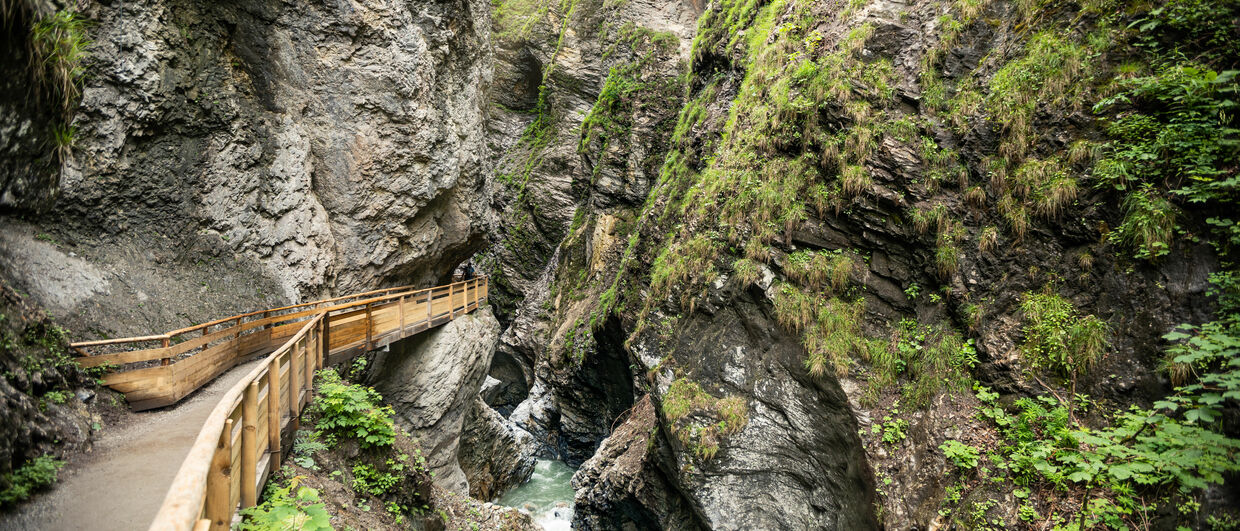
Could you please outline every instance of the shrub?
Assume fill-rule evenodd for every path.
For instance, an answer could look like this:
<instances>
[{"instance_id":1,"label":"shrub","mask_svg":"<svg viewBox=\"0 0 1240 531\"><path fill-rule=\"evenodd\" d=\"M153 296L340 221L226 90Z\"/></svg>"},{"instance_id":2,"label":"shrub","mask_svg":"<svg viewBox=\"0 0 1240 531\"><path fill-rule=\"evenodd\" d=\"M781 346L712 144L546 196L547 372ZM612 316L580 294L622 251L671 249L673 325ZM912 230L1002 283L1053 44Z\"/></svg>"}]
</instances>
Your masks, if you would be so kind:
<instances>
[{"instance_id":1,"label":"shrub","mask_svg":"<svg viewBox=\"0 0 1240 531\"><path fill-rule=\"evenodd\" d=\"M389 447L395 440L395 428L392 418L393 412L391 406L381 406L381 396L372 388L342 382L335 369L325 369L318 372L319 388L312 410L319 416L315 428L326 435L327 444L332 444L340 437L357 439L362 448Z\"/></svg>"},{"instance_id":2,"label":"shrub","mask_svg":"<svg viewBox=\"0 0 1240 531\"><path fill-rule=\"evenodd\" d=\"M365 492L380 497L388 493L401 481L405 467L404 459L399 460L387 459L386 464L387 471L369 464L356 464L352 469L354 477L352 485L355 490Z\"/></svg>"},{"instance_id":3,"label":"shrub","mask_svg":"<svg viewBox=\"0 0 1240 531\"><path fill-rule=\"evenodd\" d=\"M287 486L280 487L273 481L266 490L263 503L253 507L243 509L240 513L243 518L237 529L244 531L296 530L306 531L331 530L330 519L325 504L320 500L317 489L297 486L302 477L293 477Z\"/></svg>"},{"instance_id":4,"label":"shrub","mask_svg":"<svg viewBox=\"0 0 1240 531\"><path fill-rule=\"evenodd\" d=\"M45 455L30 461L10 474L4 476L4 483L8 485L0 494L0 506L10 506L27 499L34 493L57 482L59 469L66 463L51 456Z\"/></svg>"},{"instance_id":5,"label":"shrub","mask_svg":"<svg viewBox=\"0 0 1240 531\"><path fill-rule=\"evenodd\" d=\"M1071 303L1048 289L1040 293L1026 293L1020 307L1026 318L1023 332L1025 336L1020 346L1035 366L1046 367L1070 375L1087 370L1100 358L1108 344L1107 337L1109 329L1105 322L1092 315L1080 315Z\"/></svg>"}]
</instances>

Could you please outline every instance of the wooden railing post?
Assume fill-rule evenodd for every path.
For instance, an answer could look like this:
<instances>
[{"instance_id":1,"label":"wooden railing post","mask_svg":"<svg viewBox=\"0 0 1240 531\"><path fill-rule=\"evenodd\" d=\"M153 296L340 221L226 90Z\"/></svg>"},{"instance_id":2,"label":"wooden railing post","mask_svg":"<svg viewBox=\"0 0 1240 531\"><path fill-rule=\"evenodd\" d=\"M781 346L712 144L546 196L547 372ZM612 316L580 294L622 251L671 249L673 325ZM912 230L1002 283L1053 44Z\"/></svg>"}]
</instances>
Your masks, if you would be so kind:
<instances>
[{"instance_id":1,"label":"wooden railing post","mask_svg":"<svg viewBox=\"0 0 1240 531\"><path fill-rule=\"evenodd\" d=\"M161 344L162 348L166 349L170 347L170 338L166 337L162 339ZM170 364L170 357L165 357L161 359L161 366L166 366Z\"/></svg>"},{"instance_id":2,"label":"wooden railing post","mask_svg":"<svg viewBox=\"0 0 1240 531\"><path fill-rule=\"evenodd\" d=\"M433 319L433 309L434 289L432 288L426 291L426 312L427 328L429 328Z\"/></svg>"},{"instance_id":3,"label":"wooden railing post","mask_svg":"<svg viewBox=\"0 0 1240 531\"><path fill-rule=\"evenodd\" d=\"M327 359L330 355L331 351L330 332L330 312L324 312L322 320L323 355L323 364L325 365Z\"/></svg>"},{"instance_id":4,"label":"wooden railing post","mask_svg":"<svg viewBox=\"0 0 1240 531\"><path fill-rule=\"evenodd\" d=\"M365 320L366 334L366 341L365 343L367 352L372 349L372 330L373 326L372 315L372 308L369 303L365 305L366 322Z\"/></svg>"},{"instance_id":5,"label":"wooden railing post","mask_svg":"<svg viewBox=\"0 0 1240 531\"><path fill-rule=\"evenodd\" d=\"M315 357L315 362L316 370L323 368L325 365L325 356L324 352L326 348L325 337L325 317L321 317L318 325L315 329L317 339Z\"/></svg>"},{"instance_id":6,"label":"wooden railing post","mask_svg":"<svg viewBox=\"0 0 1240 531\"><path fill-rule=\"evenodd\" d=\"M280 363L279 356L276 356L269 365L267 378L268 386L268 450L270 454L270 461L269 470L275 471L279 469L281 452L281 425L283 413L281 408L280 383Z\"/></svg>"},{"instance_id":7,"label":"wooden railing post","mask_svg":"<svg viewBox=\"0 0 1240 531\"><path fill-rule=\"evenodd\" d=\"M397 340L404 337L406 321L405 320L405 296L401 296L398 300L399 327L399 331L397 335Z\"/></svg>"},{"instance_id":8,"label":"wooden railing post","mask_svg":"<svg viewBox=\"0 0 1240 531\"><path fill-rule=\"evenodd\" d=\"M313 387L313 378L316 367L316 363L312 357L311 346L311 340L307 338L303 340L303 349L306 368L304 375L305 381L305 388L308 392L304 403L308 404L311 400L310 391Z\"/></svg>"},{"instance_id":9,"label":"wooden railing post","mask_svg":"<svg viewBox=\"0 0 1240 531\"><path fill-rule=\"evenodd\" d=\"M296 423L300 413L301 370L298 366L297 357L298 348L296 344L289 351L290 370L289 389L290 415Z\"/></svg>"},{"instance_id":10,"label":"wooden railing post","mask_svg":"<svg viewBox=\"0 0 1240 531\"><path fill-rule=\"evenodd\" d=\"M454 298L455 294L455 283L451 283L453 284L449 284L448 302L449 308L449 319L451 320L455 318L455 302Z\"/></svg>"},{"instance_id":11,"label":"wooden railing post","mask_svg":"<svg viewBox=\"0 0 1240 531\"><path fill-rule=\"evenodd\" d=\"M242 402L242 420L243 424L242 435L241 470L241 508L248 508L256 505L256 488L257 478L256 474L258 455L257 426L258 416L258 394L259 382L255 380L250 382L245 391Z\"/></svg>"},{"instance_id":12,"label":"wooden railing post","mask_svg":"<svg viewBox=\"0 0 1240 531\"><path fill-rule=\"evenodd\" d=\"M216 531L229 529L233 512L230 501L232 437L233 419L227 419L209 469L206 493L205 508L206 515L211 521L211 530Z\"/></svg>"}]
</instances>

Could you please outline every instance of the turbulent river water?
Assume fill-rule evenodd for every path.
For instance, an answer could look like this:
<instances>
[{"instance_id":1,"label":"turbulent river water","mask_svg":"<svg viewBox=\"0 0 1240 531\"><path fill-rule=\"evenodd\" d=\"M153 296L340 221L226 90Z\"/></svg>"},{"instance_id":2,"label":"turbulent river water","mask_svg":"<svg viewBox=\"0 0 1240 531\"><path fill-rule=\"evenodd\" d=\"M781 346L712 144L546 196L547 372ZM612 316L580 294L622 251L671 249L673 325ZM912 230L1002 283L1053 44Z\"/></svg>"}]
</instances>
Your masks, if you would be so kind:
<instances>
[{"instance_id":1,"label":"turbulent river water","mask_svg":"<svg viewBox=\"0 0 1240 531\"><path fill-rule=\"evenodd\" d=\"M533 473L527 482L505 493L497 502L502 505L521 509L531 514L537 523L549 531L567 530L571 529L574 493L570 483L574 470L560 461L542 459L537 461Z\"/></svg>"}]
</instances>

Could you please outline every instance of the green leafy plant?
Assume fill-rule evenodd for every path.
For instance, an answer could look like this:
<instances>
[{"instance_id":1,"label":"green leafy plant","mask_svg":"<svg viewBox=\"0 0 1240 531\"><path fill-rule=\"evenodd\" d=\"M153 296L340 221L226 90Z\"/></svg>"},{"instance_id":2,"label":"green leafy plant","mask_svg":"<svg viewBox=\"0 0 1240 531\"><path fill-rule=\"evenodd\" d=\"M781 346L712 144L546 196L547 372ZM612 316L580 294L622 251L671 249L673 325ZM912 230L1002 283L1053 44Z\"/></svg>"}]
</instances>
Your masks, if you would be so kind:
<instances>
[{"instance_id":1,"label":"green leafy plant","mask_svg":"<svg viewBox=\"0 0 1240 531\"><path fill-rule=\"evenodd\" d=\"M362 448L390 447L395 440L395 427L392 419L393 411L390 406L381 406L381 397L373 388L344 383L334 369L324 369L318 372L319 387L312 411L319 416L315 428L325 435L325 440L330 445L340 437L357 439Z\"/></svg>"},{"instance_id":2,"label":"green leafy plant","mask_svg":"<svg viewBox=\"0 0 1240 531\"><path fill-rule=\"evenodd\" d=\"M292 449L293 457L293 461L300 466L313 470L319 470L313 456L316 452L328 449L328 445L319 440L319 432L304 429L297 432Z\"/></svg>"},{"instance_id":3,"label":"green leafy plant","mask_svg":"<svg viewBox=\"0 0 1240 531\"><path fill-rule=\"evenodd\" d=\"M1086 527L1102 524L1115 529L1126 529L1125 515L1146 513L1157 508L1143 501L1143 497L1163 492L1185 495L1210 484L1222 482L1224 475L1240 469L1236 457L1240 452L1240 442L1200 426L1167 415L1165 410L1146 410L1134 407L1114 415L1109 425L1095 429L1077 426L1071 422L1068 408L1052 397L1022 398L1013 403L1013 414L997 405L997 394L979 386L977 396L983 403L982 416L992 421L1005 438L998 467L1019 485L1043 484L1062 490L1073 486L1084 487L1081 522Z\"/></svg>"},{"instance_id":4,"label":"green leafy plant","mask_svg":"<svg viewBox=\"0 0 1240 531\"><path fill-rule=\"evenodd\" d=\"M58 460L51 456L45 455L31 460L10 474L4 475L3 484L7 485L0 493L0 506L10 506L27 499L34 493L55 483L58 478L58 471L65 465L65 461Z\"/></svg>"},{"instance_id":5,"label":"green leafy plant","mask_svg":"<svg viewBox=\"0 0 1240 531\"><path fill-rule=\"evenodd\" d=\"M1092 367L1103 354L1108 346L1109 327L1105 322L1092 315L1081 315L1069 301L1052 292L1049 284L1041 293L1026 293L1020 307L1026 319L1023 328L1024 337L1021 347L1027 358L1037 367L1045 367L1067 375L1071 382L1069 403L1075 394L1076 384L1078 376Z\"/></svg>"},{"instance_id":6,"label":"green leafy plant","mask_svg":"<svg viewBox=\"0 0 1240 531\"><path fill-rule=\"evenodd\" d=\"M282 487L273 482L266 489L263 503L253 507L243 509L240 513L243 519L237 528L242 531L300 530L312 531L333 529L330 523L330 516L316 489L298 486L302 476L292 477L287 485Z\"/></svg>"},{"instance_id":7,"label":"green leafy plant","mask_svg":"<svg viewBox=\"0 0 1240 531\"><path fill-rule=\"evenodd\" d=\"M58 405L66 403L72 395L69 391L61 390L57 390L53 391L49 391L42 396L39 400L39 406L40 410L46 410L48 404L54 404Z\"/></svg>"},{"instance_id":8,"label":"green leafy plant","mask_svg":"<svg viewBox=\"0 0 1240 531\"><path fill-rule=\"evenodd\" d=\"M943 451L945 457L962 470L971 470L977 467L979 456L979 451L976 447L965 444L957 440L948 439L938 447Z\"/></svg>"},{"instance_id":9,"label":"green leafy plant","mask_svg":"<svg viewBox=\"0 0 1240 531\"><path fill-rule=\"evenodd\" d=\"M402 479L405 466L404 460L387 459L386 464L386 471L369 464L359 464L354 466L352 470L354 477L352 484L355 490L366 492L375 496L382 496L390 492Z\"/></svg>"},{"instance_id":10,"label":"green leafy plant","mask_svg":"<svg viewBox=\"0 0 1240 531\"><path fill-rule=\"evenodd\" d=\"M908 422L901 418L892 418L900 414L898 401L893 407L889 414L883 417L881 425L881 439L885 443L894 445L906 439L906 431L908 427Z\"/></svg>"}]
</instances>

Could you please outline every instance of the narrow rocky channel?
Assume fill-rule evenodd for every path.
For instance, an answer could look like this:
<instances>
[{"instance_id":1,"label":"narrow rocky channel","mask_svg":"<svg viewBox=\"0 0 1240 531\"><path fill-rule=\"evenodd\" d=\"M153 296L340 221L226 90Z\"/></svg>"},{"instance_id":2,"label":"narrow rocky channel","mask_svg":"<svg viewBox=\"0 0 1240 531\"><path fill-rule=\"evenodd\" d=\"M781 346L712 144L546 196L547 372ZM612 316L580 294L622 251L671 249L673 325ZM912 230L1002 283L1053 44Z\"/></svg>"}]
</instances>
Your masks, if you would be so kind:
<instances>
[{"instance_id":1,"label":"narrow rocky channel","mask_svg":"<svg viewBox=\"0 0 1240 531\"><path fill-rule=\"evenodd\" d=\"M535 522L548 531L559 531L572 529L574 492L570 481L575 471L562 461L547 459L540 459L536 462L533 472L527 481L503 494L497 502L502 505L517 508L533 516Z\"/></svg>"}]
</instances>

